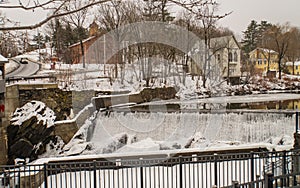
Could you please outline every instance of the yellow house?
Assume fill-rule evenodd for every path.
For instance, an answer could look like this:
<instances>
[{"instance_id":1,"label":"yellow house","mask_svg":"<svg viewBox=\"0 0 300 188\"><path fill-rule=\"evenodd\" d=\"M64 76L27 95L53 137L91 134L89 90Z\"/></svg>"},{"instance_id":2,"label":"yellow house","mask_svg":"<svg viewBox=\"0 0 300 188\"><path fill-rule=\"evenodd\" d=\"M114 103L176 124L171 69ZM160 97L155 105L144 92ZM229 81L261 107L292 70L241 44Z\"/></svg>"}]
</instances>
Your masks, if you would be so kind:
<instances>
[{"instance_id":1,"label":"yellow house","mask_svg":"<svg viewBox=\"0 0 300 188\"><path fill-rule=\"evenodd\" d=\"M296 61L298 62L287 62L286 65L289 73L293 75L300 75L300 61Z\"/></svg>"},{"instance_id":2,"label":"yellow house","mask_svg":"<svg viewBox=\"0 0 300 188\"><path fill-rule=\"evenodd\" d=\"M289 109L296 110L300 109L300 100L290 100L292 101L287 101L288 104L287 105L286 109Z\"/></svg>"},{"instance_id":3,"label":"yellow house","mask_svg":"<svg viewBox=\"0 0 300 188\"><path fill-rule=\"evenodd\" d=\"M255 49L249 53L250 61L252 63L254 63L254 68L259 72L263 74L265 74L269 71L278 71L278 53L273 50L269 49L261 48L257 48Z\"/></svg>"}]
</instances>

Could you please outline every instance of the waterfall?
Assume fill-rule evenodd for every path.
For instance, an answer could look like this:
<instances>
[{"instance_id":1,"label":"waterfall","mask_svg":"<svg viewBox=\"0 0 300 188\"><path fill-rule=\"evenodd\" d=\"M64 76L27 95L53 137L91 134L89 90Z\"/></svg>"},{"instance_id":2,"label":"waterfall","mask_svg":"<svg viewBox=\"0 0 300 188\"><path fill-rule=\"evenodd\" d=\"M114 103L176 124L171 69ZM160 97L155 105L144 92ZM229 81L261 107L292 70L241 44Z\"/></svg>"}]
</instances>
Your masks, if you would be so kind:
<instances>
[{"instance_id":1,"label":"waterfall","mask_svg":"<svg viewBox=\"0 0 300 188\"><path fill-rule=\"evenodd\" d=\"M282 113L209 113L154 113L124 113L112 112L109 117L99 113L95 125L94 134L91 139L91 142L100 142L102 137L112 136L117 134L124 133L131 135L135 135L138 140L142 140L148 138L158 141L169 142L182 141L182 144L197 135L201 134L203 138L210 142L223 141L230 141L244 143L255 143L264 142L270 138L286 136L293 137L295 126L295 116Z\"/></svg>"}]
</instances>

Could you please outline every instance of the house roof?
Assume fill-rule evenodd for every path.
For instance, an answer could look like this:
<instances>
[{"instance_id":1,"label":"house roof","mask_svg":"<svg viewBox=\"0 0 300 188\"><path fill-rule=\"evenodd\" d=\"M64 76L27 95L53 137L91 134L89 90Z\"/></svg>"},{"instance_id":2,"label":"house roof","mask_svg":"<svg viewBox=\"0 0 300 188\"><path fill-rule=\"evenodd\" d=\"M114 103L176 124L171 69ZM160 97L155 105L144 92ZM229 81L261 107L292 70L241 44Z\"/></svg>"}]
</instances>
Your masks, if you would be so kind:
<instances>
[{"instance_id":1,"label":"house roof","mask_svg":"<svg viewBox=\"0 0 300 188\"><path fill-rule=\"evenodd\" d=\"M227 47L229 42L230 42L231 39L233 39L233 41L237 44L238 48L240 48L240 44L239 43L234 36L235 35L227 35L229 36L225 36L213 38L210 39L210 44L212 48L214 44L218 44L216 45L221 46Z\"/></svg>"},{"instance_id":2,"label":"house roof","mask_svg":"<svg viewBox=\"0 0 300 188\"><path fill-rule=\"evenodd\" d=\"M261 48L260 47L256 48L249 53L253 53L254 51L254 53L258 50L263 52L266 53L277 54L279 53L275 51L270 49L265 48Z\"/></svg>"},{"instance_id":3,"label":"house roof","mask_svg":"<svg viewBox=\"0 0 300 188\"><path fill-rule=\"evenodd\" d=\"M97 36L90 36L92 37L88 37L88 38L83 40L82 43L84 43L90 40L91 40ZM73 48L72 47L80 45L80 42L77 42L77 43L70 45L69 48Z\"/></svg>"},{"instance_id":4,"label":"house roof","mask_svg":"<svg viewBox=\"0 0 300 188\"><path fill-rule=\"evenodd\" d=\"M8 59L4 57L0 54L0 63L8 63Z\"/></svg>"}]
</instances>

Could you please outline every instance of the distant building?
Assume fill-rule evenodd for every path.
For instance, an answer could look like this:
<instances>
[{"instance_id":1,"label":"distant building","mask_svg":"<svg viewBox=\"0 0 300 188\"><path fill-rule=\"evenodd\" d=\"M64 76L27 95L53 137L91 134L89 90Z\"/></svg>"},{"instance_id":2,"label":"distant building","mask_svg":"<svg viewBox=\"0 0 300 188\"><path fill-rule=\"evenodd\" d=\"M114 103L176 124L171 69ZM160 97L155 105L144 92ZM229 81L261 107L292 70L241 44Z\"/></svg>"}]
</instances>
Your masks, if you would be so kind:
<instances>
[{"instance_id":1,"label":"distant building","mask_svg":"<svg viewBox=\"0 0 300 188\"><path fill-rule=\"evenodd\" d=\"M71 58L71 63L74 64L82 63L85 57L83 57L82 53L81 42L79 42L69 46ZM86 54L89 47L99 38L96 36L90 36L90 37L82 41L83 50L84 54Z\"/></svg>"},{"instance_id":2,"label":"distant building","mask_svg":"<svg viewBox=\"0 0 300 188\"><path fill-rule=\"evenodd\" d=\"M298 62L287 62L286 65L288 72L293 75L300 75L300 61L296 61Z\"/></svg>"},{"instance_id":3,"label":"distant building","mask_svg":"<svg viewBox=\"0 0 300 188\"><path fill-rule=\"evenodd\" d=\"M89 37L86 39L82 40L82 45L81 42L78 42L74 44L69 46L71 58L71 63L74 64L82 63L84 59L85 62L85 57L82 56L82 50L81 45L83 46L83 50L84 54L86 54L90 46L98 39L101 34L99 30L99 27L95 21L89 26Z\"/></svg>"},{"instance_id":4,"label":"distant building","mask_svg":"<svg viewBox=\"0 0 300 188\"><path fill-rule=\"evenodd\" d=\"M226 36L214 38L213 37L210 41L209 63L207 67L210 71L217 74L222 76L224 78L228 78L233 81L234 80L238 81L241 76L241 48L235 37L232 35ZM204 42L200 40L194 47L195 50L199 55L194 59L198 62L190 62L189 69L192 74L199 74L202 70L202 66L205 60L205 52L203 51L204 47Z\"/></svg>"},{"instance_id":5,"label":"distant building","mask_svg":"<svg viewBox=\"0 0 300 188\"><path fill-rule=\"evenodd\" d=\"M218 63L222 71L222 75L224 78L229 76L231 78L240 78L241 74L241 48L235 37L232 34L231 36L227 36L215 38L211 39L210 46L210 47L213 51L215 57L216 63Z\"/></svg>"},{"instance_id":6,"label":"distant building","mask_svg":"<svg viewBox=\"0 0 300 188\"><path fill-rule=\"evenodd\" d=\"M278 53L273 50L264 48L257 48L255 49L249 53L250 62L248 63L254 64L254 68L258 74L266 75L268 71L269 72L278 72Z\"/></svg>"},{"instance_id":7,"label":"distant building","mask_svg":"<svg viewBox=\"0 0 300 188\"><path fill-rule=\"evenodd\" d=\"M124 63L124 59L126 58L119 58L117 57L121 57L120 53L113 54L113 50L116 48L115 43L111 41L115 40L113 36L108 34L108 35L103 34L106 32L100 30L96 22L93 22L89 27L89 37L86 39L82 41L83 50L85 55L83 58L82 54L81 43L79 42L74 44L70 46L69 47L71 58L71 63L75 64L82 63L84 59L86 64L109 64ZM88 52L89 48L93 45L97 46L97 50L93 50ZM108 57L109 59L105 61L106 57L106 54L112 54L114 55L112 57ZM124 45L124 43L121 44Z\"/></svg>"}]
</instances>

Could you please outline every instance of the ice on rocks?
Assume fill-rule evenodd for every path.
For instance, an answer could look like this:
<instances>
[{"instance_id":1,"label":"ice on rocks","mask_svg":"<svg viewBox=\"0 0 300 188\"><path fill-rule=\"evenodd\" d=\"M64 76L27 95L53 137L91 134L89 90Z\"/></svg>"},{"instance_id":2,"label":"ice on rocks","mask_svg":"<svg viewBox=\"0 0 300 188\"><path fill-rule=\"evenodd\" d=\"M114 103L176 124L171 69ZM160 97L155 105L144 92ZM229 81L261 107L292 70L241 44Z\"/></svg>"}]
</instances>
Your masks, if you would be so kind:
<instances>
[{"instance_id":1,"label":"ice on rocks","mask_svg":"<svg viewBox=\"0 0 300 188\"><path fill-rule=\"evenodd\" d=\"M56 117L53 111L49 108L42 102L38 101L33 101L26 103L23 107L19 108L17 108L13 115L13 117L11 120L12 124L15 125L21 126L23 122L24 122L35 116L37 117L38 122L42 121L43 123L43 125L47 125L47 128L50 127L54 125L54 121Z\"/></svg>"}]
</instances>

